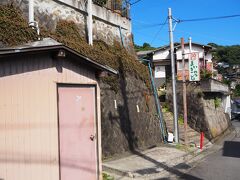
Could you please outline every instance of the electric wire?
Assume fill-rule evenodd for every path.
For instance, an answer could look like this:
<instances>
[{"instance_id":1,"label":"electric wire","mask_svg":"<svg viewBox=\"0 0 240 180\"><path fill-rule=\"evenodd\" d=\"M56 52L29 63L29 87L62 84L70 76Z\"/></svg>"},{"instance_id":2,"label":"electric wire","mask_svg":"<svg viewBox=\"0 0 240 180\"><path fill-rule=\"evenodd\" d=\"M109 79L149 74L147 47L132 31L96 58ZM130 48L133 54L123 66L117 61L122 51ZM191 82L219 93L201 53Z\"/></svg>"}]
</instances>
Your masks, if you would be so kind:
<instances>
[{"instance_id":1,"label":"electric wire","mask_svg":"<svg viewBox=\"0 0 240 180\"><path fill-rule=\"evenodd\" d=\"M179 23L185 22L189 22L202 21L212 20L223 19L231 18L240 17L240 14L236 14L236 15L220 16L216 17L207 17L203 18L189 19L184 19L180 20L182 19L174 20Z\"/></svg>"},{"instance_id":2,"label":"electric wire","mask_svg":"<svg viewBox=\"0 0 240 180\"><path fill-rule=\"evenodd\" d=\"M148 23L144 24L142 22L142 27L139 29L147 29L156 27L161 26L163 26L167 24L167 20L163 21L165 22L154 24L146 24Z\"/></svg>"},{"instance_id":3,"label":"electric wire","mask_svg":"<svg viewBox=\"0 0 240 180\"><path fill-rule=\"evenodd\" d=\"M237 14L233 15L224 16L208 17L201 18L189 19L181 19L173 18L174 20L174 22L178 23L189 22L206 21L212 20L225 19L240 17L240 14ZM148 28L152 28L160 26L162 26L155 35L152 41L153 42L156 38L160 32L167 23L167 19L166 18L165 22L160 23L156 24L144 24L142 28L137 28L137 30L148 29ZM136 2L136 3L142 0L138 0L134 2Z\"/></svg>"},{"instance_id":4,"label":"electric wire","mask_svg":"<svg viewBox=\"0 0 240 180\"><path fill-rule=\"evenodd\" d=\"M174 18L174 21L173 22L181 23L186 22L204 21L213 20L222 19L226 19L231 18L240 17L240 14L238 14L234 15L223 16L211 17L202 18L190 19L180 19ZM147 26L147 24L141 28L139 29L145 29L152 28L160 26L164 26L164 25L168 23L166 22L162 22L164 23L148 24Z\"/></svg>"},{"instance_id":5,"label":"electric wire","mask_svg":"<svg viewBox=\"0 0 240 180\"><path fill-rule=\"evenodd\" d=\"M168 18L166 18L165 22L163 24L159 29L158 31L153 38L151 42L151 44L154 42L161 31L167 23Z\"/></svg>"},{"instance_id":6,"label":"electric wire","mask_svg":"<svg viewBox=\"0 0 240 180\"><path fill-rule=\"evenodd\" d=\"M136 1L131 3L129 0L129 3L131 6L140 2L141 1L143 0L136 0Z\"/></svg>"}]
</instances>

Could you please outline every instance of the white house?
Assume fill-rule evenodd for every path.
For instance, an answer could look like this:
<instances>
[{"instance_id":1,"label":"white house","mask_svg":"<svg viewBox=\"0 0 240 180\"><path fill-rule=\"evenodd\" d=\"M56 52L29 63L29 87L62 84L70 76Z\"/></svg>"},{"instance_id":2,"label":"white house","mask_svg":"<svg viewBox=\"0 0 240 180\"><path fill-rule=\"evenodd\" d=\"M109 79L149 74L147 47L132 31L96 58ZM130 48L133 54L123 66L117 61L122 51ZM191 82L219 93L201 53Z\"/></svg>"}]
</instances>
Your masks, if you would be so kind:
<instances>
[{"instance_id":1,"label":"white house","mask_svg":"<svg viewBox=\"0 0 240 180\"><path fill-rule=\"evenodd\" d=\"M146 51L145 53L142 51L137 53L137 55L141 58L146 57L151 60L152 60L152 64L154 69L154 74L157 87L158 87L165 83L168 78L171 78L171 65L170 50L170 46L169 45L165 46L164 46L152 51ZM211 68L207 65L212 63L212 55L211 51L213 47L206 45L201 44L192 42L191 49L190 51L190 48L189 43L185 43L185 59L186 59L185 63L186 75L188 75L188 60L190 52L194 52L198 53L200 62L200 67L203 68ZM182 65L182 51L180 43L175 43L174 46L174 52L176 63L176 71L179 79L181 79Z\"/></svg>"}]
</instances>

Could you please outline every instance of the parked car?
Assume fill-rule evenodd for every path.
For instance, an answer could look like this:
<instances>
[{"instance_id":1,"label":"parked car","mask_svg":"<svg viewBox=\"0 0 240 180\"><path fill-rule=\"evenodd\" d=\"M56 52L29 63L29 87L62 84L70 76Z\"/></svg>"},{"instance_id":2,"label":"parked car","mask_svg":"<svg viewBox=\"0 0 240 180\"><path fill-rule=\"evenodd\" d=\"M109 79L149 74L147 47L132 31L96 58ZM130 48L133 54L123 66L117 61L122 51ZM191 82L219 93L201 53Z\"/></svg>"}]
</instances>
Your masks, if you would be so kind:
<instances>
[{"instance_id":1,"label":"parked car","mask_svg":"<svg viewBox=\"0 0 240 180\"><path fill-rule=\"evenodd\" d=\"M240 120L240 99L235 99L237 100L232 100L231 105L231 114L232 120L235 119L236 119Z\"/></svg>"}]
</instances>

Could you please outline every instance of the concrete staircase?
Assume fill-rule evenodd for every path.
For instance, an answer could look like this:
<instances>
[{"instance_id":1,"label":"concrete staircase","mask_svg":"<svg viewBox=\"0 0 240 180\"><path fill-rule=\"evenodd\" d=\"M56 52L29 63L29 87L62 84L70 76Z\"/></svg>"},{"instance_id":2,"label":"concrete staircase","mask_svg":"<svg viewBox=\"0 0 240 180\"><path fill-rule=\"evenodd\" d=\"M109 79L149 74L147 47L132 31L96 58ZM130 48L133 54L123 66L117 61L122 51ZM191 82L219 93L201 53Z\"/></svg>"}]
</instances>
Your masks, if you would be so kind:
<instances>
[{"instance_id":1,"label":"concrete staircase","mask_svg":"<svg viewBox=\"0 0 240 180\"><path fill-rule=\"evenodd\" d=\"M188 125L187 130L187 136L188 140L187 144L193 144L197 147L201 146L200 145L200 133L196 131L190 127ZM164 120L165 120L168 131L168 132L173 133L174 129L173 131L174 126L173 121L173 114L170 112L163 112ZM179 124L179 139L181 144L185 143L184 142L184 125L180 123ZM206 138L204 138L204 145L208 144L209 142L210 141Z\"/></svg>"}]
</instances>

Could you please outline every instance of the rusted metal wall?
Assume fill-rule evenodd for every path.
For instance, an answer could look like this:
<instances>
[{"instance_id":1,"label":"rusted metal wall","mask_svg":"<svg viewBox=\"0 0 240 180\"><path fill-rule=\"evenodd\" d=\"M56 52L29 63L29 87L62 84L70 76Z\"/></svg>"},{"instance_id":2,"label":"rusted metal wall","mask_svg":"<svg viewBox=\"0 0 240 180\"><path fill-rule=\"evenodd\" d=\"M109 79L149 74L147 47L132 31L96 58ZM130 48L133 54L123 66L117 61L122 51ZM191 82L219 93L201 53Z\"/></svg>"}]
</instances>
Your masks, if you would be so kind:
<instances>
[{"instance_id":1,"label":"rusted metal wall","mask_svg":"<svg viewBox=\"0 0 240 180\"><path fill-rule=\"evenodd\" d=\"M53 61L51 57L47 55L17 56L12 57L13 60L1 58L0 65L0 154L0 179L9 180L59 180L59 155L58 132L57 90L57 83L92 84L97 84L94 72L86 69L84 65L78 66L67 60L61 61ZM97 87L98 126L100 131L100 94L98 84ZM101 161L101 138L99 133L98 141L99 149L99 158Z\"/></svg>"}]
</instances>

